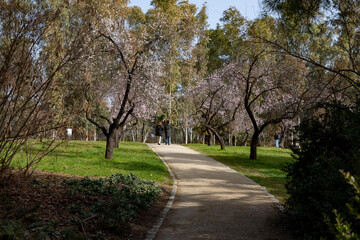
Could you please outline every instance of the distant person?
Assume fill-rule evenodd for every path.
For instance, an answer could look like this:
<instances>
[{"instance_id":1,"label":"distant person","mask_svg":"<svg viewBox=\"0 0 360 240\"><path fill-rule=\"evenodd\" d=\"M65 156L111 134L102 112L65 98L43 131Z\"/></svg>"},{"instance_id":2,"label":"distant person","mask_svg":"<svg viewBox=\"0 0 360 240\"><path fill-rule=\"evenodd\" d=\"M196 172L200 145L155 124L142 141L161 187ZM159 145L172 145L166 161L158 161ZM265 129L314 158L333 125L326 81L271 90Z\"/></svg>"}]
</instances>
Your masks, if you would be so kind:
<instances>
[{"instance_id":1,"label":"distant person","mask_svg":"<svg viewBox=\"0 0 360 240\"><path fill-rule=\"evenodd\" d=\"M170 145L171 141L170 138L171 140L171 127L170 123L167 123L165 126L165 145Z\"/></svg>"},{"instance_id":2,"label":"distant person","mask_svg":"<svg viewBox=\"0 0 360 240\"><path fill-rule=\"evenodd\" d=\"M280 134L279 133L275 133L274 137L275 141L275 144L278 149L279 147Z\"/></svg>"},{"instance_id":3,"label":"distant person","mask_svg":"<svg viewBox=\"0 0 360 240\"><path fill-rule=\"evenodd\" d=\"M161 121L160 123L159 121L156 127L156 131L155 133L157 140L158 145L162 144L161 143L161 138L163 134L163 130L164 131Z\"/></svg>"}]
</instances>

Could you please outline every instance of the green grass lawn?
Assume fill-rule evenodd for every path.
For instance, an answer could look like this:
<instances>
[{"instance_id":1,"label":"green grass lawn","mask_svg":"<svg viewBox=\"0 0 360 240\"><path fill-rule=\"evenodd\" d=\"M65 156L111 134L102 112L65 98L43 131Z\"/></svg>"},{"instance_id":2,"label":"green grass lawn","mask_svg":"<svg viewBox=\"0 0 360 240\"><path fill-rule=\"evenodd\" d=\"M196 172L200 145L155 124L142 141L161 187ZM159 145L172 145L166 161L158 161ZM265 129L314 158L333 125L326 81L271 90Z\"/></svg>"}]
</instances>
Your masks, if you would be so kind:
<instances>
[{"instance_id":1,"label":"green grass lawn","mask_svg":"<svg viewBox=\"0 0 360 240\"><path fill-rule=\"evenodd\" d=\"M63 143L43 159L38 166L37 169L42 170L70 174L88 176L99 176L103 177L118 173L126 175L133 173L141 178L164 182L163 181L170 179L170 176L166 167L153 151L145 144L130 142L121 142L119 148L114 150L113 160L108 160L104 158L105 154L105 148L106 142L99 141L95 142L91 141L68 141ZM19 153L15 158L13 162L18 164L21 163L21 154ZM39 148L40 144L36 144L35 147Z\"/></svg>"},{"instance_id":2,"label":"green grass lawn","mask_svg":"<svg viewBox=\"0 0 360 240\"><path fill-rule=\"evenodd\" d=\"M201 144L190 144L185 146L187 146L212 158L228 166L263 186L282 203L284 203L287 196L284 186L286 173L281 170L286 163L292 162L291 151L287 149L274 148L266 147L268 148L260 147L257 150L257 160L249 160L250 151L250 147L227 146L225 151L221 150L219 146L209 146Z\"/></svg>"}]
</instances>

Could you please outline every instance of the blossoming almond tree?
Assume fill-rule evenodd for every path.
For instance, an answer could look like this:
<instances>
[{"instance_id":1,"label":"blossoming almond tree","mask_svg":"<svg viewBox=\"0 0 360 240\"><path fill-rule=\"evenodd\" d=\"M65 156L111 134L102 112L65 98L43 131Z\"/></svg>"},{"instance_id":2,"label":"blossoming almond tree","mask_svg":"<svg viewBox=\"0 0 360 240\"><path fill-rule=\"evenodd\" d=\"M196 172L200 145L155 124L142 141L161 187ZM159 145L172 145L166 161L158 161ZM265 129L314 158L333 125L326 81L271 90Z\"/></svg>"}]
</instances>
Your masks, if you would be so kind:
<instances>
[{"instance_id":1,"label":"blossoming almond tree","mask_svg":"<svg viewBox=\"0 0 360 240\"><path fill-rule=\"evenodd\" d=\"M202 79L196 82L196 84L190 88L189 95L193 96L193 100L195 107L196 114L200 117L200 122L205 126L206 130L210 137L209 140L209 145L211 145L211 141L213 134L214 134L220 143L222 150L225 150L225 144L223 136L223 130L236 119L236 115L242 104L242 99L237 94L239 90L236 82L236 78L232 75L234 71L228 71L233 65L228 65L223 68L218 70L207 78Z\"/></svg>"},{"instance_id":2,"label":"blossoming almond tree","mask_svg":"<svg viewBox=\"0 0 360 240\"><path fill-rule=\"evenodd\" d=\"M268 125L280 123L283 119L293 119L299 112L303 103L310 99L307 95L310 87L306 81L306 77L307 69L302 61L292 59L272 52L266 45L263 50L254 51L254 54L249 53L248 57L236 63L230 64L229 70L235 72L238 80L239 96L243 99L244 107L251 121L253 128L253 133L251 141L250 159L257 159L257 148L259 136Z\"/></svg>"},{"instance_id":3,"label":"blossoming almond tree","mask_svg":"<svg viewBox=\"0 0 360 240\"><path fill-rule=\"evenodd\" d=\"M131 8L129 13L126 12L126 6L121 6L125 13L122 15L115 15L103 16L95 34L96 38L94 48L93 59L89 59L87 65L92 69L92 73L88 79L88 83L85 90L88 106L86 110L86 116L88 120L102 130L107 139L105 158L112 159L113 155L113 150L117 143L119 133L126 124L130 121L141 117L146 118L154 114L158 105L157 102L162 95L163 89L157 80L157 75L161 68L161 59L156 57L152 54L158 40L162 37L160 32L151 35L149 29L158 27L159 22L145 24L140 21L134 21L131 17ZM100 113L96 109L99 102L104 102L108 110Z\"/></svg>"}]
</instances>

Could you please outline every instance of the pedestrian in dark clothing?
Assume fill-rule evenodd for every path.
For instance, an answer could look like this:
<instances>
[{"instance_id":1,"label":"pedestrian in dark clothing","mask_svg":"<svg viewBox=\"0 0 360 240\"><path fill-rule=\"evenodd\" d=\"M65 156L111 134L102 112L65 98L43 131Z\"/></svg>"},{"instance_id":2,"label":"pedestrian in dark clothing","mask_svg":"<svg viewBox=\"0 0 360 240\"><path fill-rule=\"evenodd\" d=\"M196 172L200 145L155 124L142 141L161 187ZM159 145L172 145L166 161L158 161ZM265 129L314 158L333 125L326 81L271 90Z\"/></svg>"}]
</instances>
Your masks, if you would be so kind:
<instances>
[{"instance_id":1,"label":"pedestrian in dark clothing","mask_svg":"<svg viewBox=\"0 0 360 240\"><path fill-rule=\"evenodd\" d=\"M171 127L170 123L167 123L165 126L165 145L170 145L171 131Z\"/></svg>"},{"instance_id":2,"label":"pedestrian in dark clothing","mask_svg":"<svg viewBox=\"0 0 360 240\"><path fill-rule=\"evenodd\" d=\"M161 142L161 138L163 134L163 130L164 130L161 122L158 122L157 127L156 125L156 130L155 134L157 138L157 142L159 146Z\"/></svg>"}]
</instances>

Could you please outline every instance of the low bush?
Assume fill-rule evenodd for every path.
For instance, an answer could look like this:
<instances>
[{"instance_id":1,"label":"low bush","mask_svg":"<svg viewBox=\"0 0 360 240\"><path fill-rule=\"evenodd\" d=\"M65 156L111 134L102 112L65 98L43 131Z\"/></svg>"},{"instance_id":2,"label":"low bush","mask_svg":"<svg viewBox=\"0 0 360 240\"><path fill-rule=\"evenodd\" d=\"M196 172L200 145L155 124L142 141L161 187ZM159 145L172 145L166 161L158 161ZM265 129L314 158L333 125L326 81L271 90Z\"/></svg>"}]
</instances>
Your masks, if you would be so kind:
<instances>
[{"instance_id":1,"label":"low bush","mask_svg":"<svg viewBox=\"0 0 360 240\"><path fill-rule=\"evenodd\" d=\"M80 194L85 197L89 197L99 195L106 195L109 197L105 201L97 202L90 208L86 212L81 206L81 201L69 207L70 211L80 214L85 218L98 215L102 220L102 224L107 228L117 228L117 226L127 224L131 218L135 217L140 209L149 207L151 203L154 202L161 192L161 189L151 180L144 180L139 178L133 174L127 176L120 174L115 174L110 177L93 180L86 177L80 180L64 180L63 185L71 186L70 193L74 195Z\"/></svg>"},{"instance_id":2,"label":"low bush","mask_svg":"<svg viewBox=\"0 0 360 240\"><path fill-rule=\"evenodd\" d=\"M359 180L352 176L348 173L343 173L348 182L351 186L353 186L357 193L354 198L354 202L351 204L347 204L348 212L354 216L355 216L356 220L355 221L357 222L347 222L335 208L334 213L336 217L336 221L335 225L329 224L330 229L333 231L336 236L336 239L341 240L356 240L360 239L360 234L355 233L353 226L359 226L360 224L360 184Z\"/></svg>"},{"instance_id":3,"label":"low bush","mask_svg":"<svg viewBox=\"0 0 360 240\"><path fill-rule=\"evenodd\" d=\"M25 228L22 222L17 220L12 220L7 219L3 220L0 220L0 239L4 239L19 240L24 239L26 234L25 229Z\"/></svg>"},{"instance_id":4,"label":"low bush","mask_svg":"<svg viewBox=\"0 0 360 240\"><path fill-rule=\"evenodd\" d=\"M344 106L338 103L332 103L330 104L324 104L318 107L316 113L311 117L304 119L298 129L300 146L298 149L293 149L294 162L287 165L285 169L287 173L287 180L286 187L287 191L290 196L287 200L286 204L290 214L291 220L291 224L302 239L319 239L322 237L326 239L335 239L334 233L329 228L327 223L336 224L336 218L333 212L334 208L348 222L353 222L353 228L360 232L360 225L355 221L355 217L347 212L346 203L352 204L356 193L352 186L347 183L340 171L341 169L355 176L360 176L360 166L359 162L360 158L360 115L360 103L353 107Z\"/></svg>"}]
</instances>

